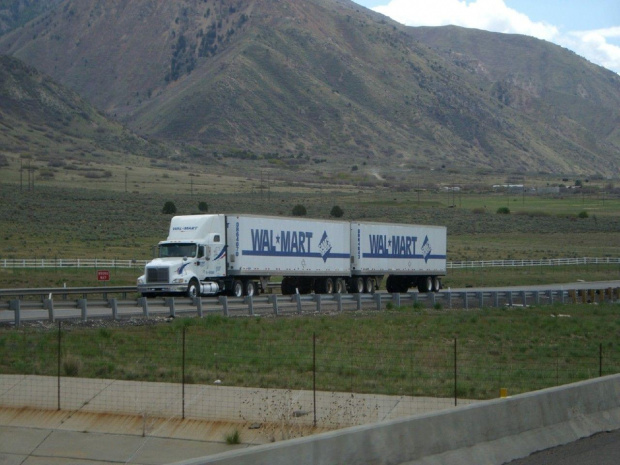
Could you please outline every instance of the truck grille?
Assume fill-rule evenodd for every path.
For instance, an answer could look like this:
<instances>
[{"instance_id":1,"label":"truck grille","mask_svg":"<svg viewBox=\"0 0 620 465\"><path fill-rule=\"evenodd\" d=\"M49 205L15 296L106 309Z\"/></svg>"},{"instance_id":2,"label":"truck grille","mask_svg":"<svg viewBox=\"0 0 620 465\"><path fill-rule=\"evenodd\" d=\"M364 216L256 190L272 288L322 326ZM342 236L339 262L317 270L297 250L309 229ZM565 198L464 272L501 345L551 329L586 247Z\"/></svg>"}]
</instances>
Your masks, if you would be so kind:
<instances>
[{"instance_id":1,"label":"truck grille","mask_svg":"<svg viewBox=\"0 0 620 465\"><path fill-rule=\"evenodd\" d=\"M147 272L146 277L147 283L169 283L169 268L147 268Z\"/></svg>"}]
</instances>

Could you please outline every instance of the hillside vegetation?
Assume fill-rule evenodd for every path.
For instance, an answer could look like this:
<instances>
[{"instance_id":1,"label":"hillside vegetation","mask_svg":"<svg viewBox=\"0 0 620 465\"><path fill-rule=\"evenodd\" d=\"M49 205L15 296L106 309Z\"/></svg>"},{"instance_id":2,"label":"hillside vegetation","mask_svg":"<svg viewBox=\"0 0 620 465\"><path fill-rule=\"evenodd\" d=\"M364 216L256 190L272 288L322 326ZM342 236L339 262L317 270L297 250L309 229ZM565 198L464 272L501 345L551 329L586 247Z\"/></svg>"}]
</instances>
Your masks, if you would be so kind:
<instances>
[{"instance_id":1,"label":"hillside vegetation","mask_svg":"<svg viewBox=\"0 0 620 465\"><path fill-rule=\"evenodd\" d=\"M616 175L620 166L620 77L550 43L529 38L453 28L409 28L346 0L240 0L233 2L218 0L119 0L112 2L64 0L57 7L0 37L0 52L16 56L67 86L110 116L145 137L174 143L182 156L195 163L216 165L230 157L244 158L242 169L267 165L275 159L280 168L303 170L310 177L314 171L333 172L357 166L361 172L385 174L422 167L465 172L572 173Z\"/></svg>"}]
</instances>

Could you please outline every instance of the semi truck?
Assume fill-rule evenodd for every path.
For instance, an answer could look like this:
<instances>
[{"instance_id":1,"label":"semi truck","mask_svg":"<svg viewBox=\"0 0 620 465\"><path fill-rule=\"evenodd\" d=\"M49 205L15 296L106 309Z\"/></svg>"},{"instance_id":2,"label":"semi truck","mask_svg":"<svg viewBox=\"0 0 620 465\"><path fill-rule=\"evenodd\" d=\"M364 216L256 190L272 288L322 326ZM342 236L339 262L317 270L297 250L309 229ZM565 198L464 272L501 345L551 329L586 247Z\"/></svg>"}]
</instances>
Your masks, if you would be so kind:
<instances>
[{"instance_id":1,"label":"semi truck","mask_svg":"<svg viewBox=\"0 0 620 465\"><path fill-rule=\"evenodd\" d=\"M413 225L369 222L357 222L236 214L179 215L172 218L167 239L158 244L158 257L146 264L144 274L137 279L138 290L145 297L164 295L185 295L192 297L211 295L251 296L265 291L271 277L281 277L281 294L336 293L373 293L380 288L385 277L387 292L405 292L414 286L421 292L437 292L441 287L440 279L446 272L446 228L439 226Z\"/></svg>"}]
</instances>

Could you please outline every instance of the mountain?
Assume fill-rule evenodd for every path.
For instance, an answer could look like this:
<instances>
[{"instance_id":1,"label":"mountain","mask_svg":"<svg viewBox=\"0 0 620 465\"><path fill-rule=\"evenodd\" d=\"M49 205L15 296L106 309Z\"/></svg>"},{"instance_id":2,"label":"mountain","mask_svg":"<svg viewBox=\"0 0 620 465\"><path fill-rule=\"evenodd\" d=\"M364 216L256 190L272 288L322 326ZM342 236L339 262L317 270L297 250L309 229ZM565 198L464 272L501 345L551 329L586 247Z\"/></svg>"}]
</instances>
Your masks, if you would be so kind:
<instances>
[{"instance_id":1,"label":"mountain","mask_svg":"<svg viewBox=\"0 0 620 465\"><path fill-rule=\"evenodd\" d=\"M165 148L149 142L134 134L117 122L111 121L75 93L56 83L52 79L13 57L0 56L0 146L0 152L36 156L39 160L48 161L50 166L65 166L70 159L85 161L105 158L108 162L113 161L121 162L127 154L146 155L164 157L167 152Z\"/></svg>"},{"instance_id":2,"label":"mountain","mask_svg":"<svg viewBox=\"0 0 620 465\"><path fill-rule=\"evenodd\" d=\"M342 169L360 165L366 169L387 172L429 168L473 171L581 173L617 174L620 164L620 77L550 43L526 37L452 28L407 28L348 0L121 0L64 0L56 7L0 38L0 52L18 57L72 89L106 113L145 137L196 147L192 155L206 163L215 158L242 152L250 157L288 157L285 166L314 169L318 165Z\"/></svg>"},{"instance_id":3,"label":"mountain","mask_svg":"<svg viewBox=\"0 0 620 465\"><path fill-rule=\"evenodd\" d=\"M0 0L0 35L4 34L26 23L32 19L48 11L58 5L63 0Z\"/></svg>"}]
</instances>

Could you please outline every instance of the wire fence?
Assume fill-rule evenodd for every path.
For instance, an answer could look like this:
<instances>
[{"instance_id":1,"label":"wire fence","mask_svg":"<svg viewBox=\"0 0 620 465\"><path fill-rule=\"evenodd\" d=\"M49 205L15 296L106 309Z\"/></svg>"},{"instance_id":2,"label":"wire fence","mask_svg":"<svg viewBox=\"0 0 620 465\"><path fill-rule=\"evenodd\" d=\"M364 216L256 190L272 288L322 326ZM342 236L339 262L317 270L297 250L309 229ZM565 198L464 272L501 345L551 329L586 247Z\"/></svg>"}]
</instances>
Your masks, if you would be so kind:
<instances>
[{"instance_id":1,"label":"wire fence","mask_svg":"<svg viewBox=\"0 0 620 465\"><path fill-rule=\"evenodd\" d=\"M300 336L287 339L261 336L260 324L248 318L245 336L227 327L225 318L212 328L172 324L114 328L87 328L58 325L57 330L31 329L5 332L0 335L0 407L27 408L130 415L161 419L194 419L206 421L246 423L272 432L276 426L287 429L289 438L296 428L336 428L385 420L443 409L498 397L504 389L511 395L620 372L620 349L612 344L591 344L586 350L568 349L547 343L534 346L490 339L483 344L461 339L427 341L375 342L367 340L341 342L322 337L321 333L304 334L300 325Z\"/></svg>"},{"instance_id":2,"label":"wire fence","mask_svg":"<svg viewBox=\"0 0 620 465\"><path fill-rule=\"evenodd\" d=\"M108 259L86 258L79 259L57 258L50 259L46 258L17 258L13 259L5 258L0 260L0 268L60 268L64 267L77 268L144 268L149 260L139 259ZM447 269L500 267L518 267L551 266L595 265L604 264L620 264L620 257L576 257L574 258L533 259L489 260L467 261L455 261L446 263Z\"/></svg>"}]
</instances>

